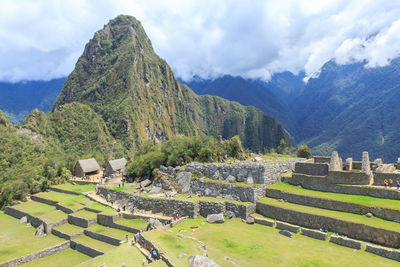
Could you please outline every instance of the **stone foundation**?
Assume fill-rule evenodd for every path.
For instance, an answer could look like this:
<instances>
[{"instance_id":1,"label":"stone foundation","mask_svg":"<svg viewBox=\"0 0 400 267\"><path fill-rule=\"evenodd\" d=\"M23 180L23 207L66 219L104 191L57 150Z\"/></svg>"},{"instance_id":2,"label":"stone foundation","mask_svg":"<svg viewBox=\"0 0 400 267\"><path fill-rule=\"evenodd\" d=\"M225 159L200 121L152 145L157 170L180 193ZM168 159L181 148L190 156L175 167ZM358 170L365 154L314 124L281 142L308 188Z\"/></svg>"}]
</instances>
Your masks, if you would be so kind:
<instances>
[{"instance_id":1,"label":"stone foundation","mask_svg":"<svg viewBox=\"0 0 400 267\"><path fill-rule=\"evenodd\" d=\"M343 246L344 246L355 249L361 249L362 247L362 242L356 240L343 237L336 235L332 234L334 235L331 235L330 242Z\"/></svg>"},{"instance_id":2,"label":"stone foundation","mask_svg":"<svg viewBox=\"0 0 400 267\"><path fill-rule=\"evenodd\" d=\"M399 261L400 263L400 252L399 250L395 250L384 247L374 245L370 244L367 244L366 247L366 251L384 257L394 260Z\"/></svg>"},{"instance_id":3,"label":"stone foundation","mask_svg":"<svg viewBox=\"0 0 400 267\"><path fill-rule=\"evenodd\" d=\"M287 230L294 233L299 233L300 231L300 227L296 225L294 225L287 223L277 221L276 224L276 228L279 229L283 230Z\"/></svg>"},{"instance_id":4,"label":"stone foundation","mask_svg":"<svg viewBox=\"0 0 400 267\"><path fill-rule=\"evenodd\" d=\"M264 218L257 217L253 217L255 221L255 223L267 226L274 227L275 225L275 221Z\"/></svg>"},{"instance_id":5,"label":"stone foundation","mask_svg":"<svg viewBox=\"0 0 400 267\"><path fill-rule=\"evenodd\" d=\"M97 223L97 218L88 219L79 217L72 214L69 214L68 217L68 221L69 223L80 227L87 228L92 225Z\"/></svg>"},{"instance_id":6,"label":"stone foundation","mask_svg":"<svg viewBox=\"0 0 400 267\"><path fill-rule=\"evenodd\" d=\"M61 231L53 228L52 230L52 234L61 238L68 240L70 240L84 233L83 232L83 231L79 233L77 233L73 235L68 234Z\"/></svg>"},{"instance_id":7,"label":"stone foundation","mask_svg":"<svg viewBox=\"0 0 400 267\"><path fill-rule=\"evenodd\" d=\"M119 239L105 235L91 231L87 230L84 230L84 234L94 239L110 244L116 246L118 246L124 241Z\"/></svg>"},{"instance_id":8,"label":"stone foundation","mask_svg":"<svg viewBox=\"0 0 400 267\"><path fill-rule=\"evenodd\" d=\"M320 229L321 228L357 239L371 242L385 246L396 248L400 248L400 233L393 231L377 228L365 225L323 216L300 212L257 202L257 213L261 214L265 216L305 227L316 229Z\"/></svg>"},{"instance_id":9,"label":"stone foundation","mask_svg":"<svg viewBox=\"0 0 400 267\"><path fill-rule=\"evenodd\" d=\"M71 248L80 252L91 257L96 257L104 254L103 252L93 248L87 246L83 244L77 242L73 240L71 240Z\"/></svg>"},{"instance_id":10,"label":"stone foundation","mask_svg":"<svg viewBox=\"0 0 400 267\"><path fill-rule=\"evenodd\" d=\"M362 172L337 171L330 171L327 177L327 181L332 184L356 185L368 185L372 183L372 176L373 175Z\"/></svg>"},{"instance_id":11,"label":"stone foundation","mask_svg":"<svg viewBox=\"0 0 400 267\"><path fill-rule=\"evenodd\" d=\"M48 188L52 191L58 192L66 194L78 195L82 195L79 193L67 190L65 190L53 187Z\"/></svg>"},{"instance_id":12,"label":"stone foundation","mask_svg":"<svg viewBox=\"0 0 400 267\"><path fill-rule=\"evenodd\" d=\"M316 230L309 229L302 227L301 232L301 234L309 237L321 240L327 240L328 236L328 234L327 233Z\"/></svg>"},{"instance_id":13,"label":"stone foundation","mask_svg":"<svg viewBox=\"0 0 400 267\"><path fill-rule=\"evenodd\" d=\"M284 199L292 203L320 208L325 209L341 211L364 215L371 212L374 216L384 219L393 221L400 222L400 210L395 210L377 207L371 207L345 202L327 199L289 193L284 192L276 189L272 189L266 188L266 196L277 199Z\"/></svg>"}]
</instances>

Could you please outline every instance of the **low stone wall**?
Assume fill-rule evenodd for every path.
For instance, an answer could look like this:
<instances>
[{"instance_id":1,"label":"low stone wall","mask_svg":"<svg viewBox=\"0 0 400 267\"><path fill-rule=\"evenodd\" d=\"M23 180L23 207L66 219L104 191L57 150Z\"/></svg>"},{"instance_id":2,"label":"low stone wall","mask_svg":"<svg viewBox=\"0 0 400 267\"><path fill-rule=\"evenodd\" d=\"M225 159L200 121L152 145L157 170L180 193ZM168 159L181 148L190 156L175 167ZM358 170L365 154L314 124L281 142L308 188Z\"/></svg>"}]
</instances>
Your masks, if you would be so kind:
<instances>
[{"instance_id":1,"label":"low stone wall","mask_svg":"<svg viewBox=\"0 0 400 267\"><path fill-rule=\"evenodd\" d=\"M372 175L361 172L343 171L330 171L327 177L327 181L332 184L336 184L357 185L367 185L371 184L372 180Z\"/></svg>"},{"instance_id":2,"label":"low stone wall","mask_svg":"<svg viewBox=\"0 0 400 267\"><path fill-rule=\"evenodd\" d=\"M269 185L281 180L280 179L280 175L285 172L293 171L295 163L299 161L304 161L304 159L293 160L284 162L280 162L273 164L263 164L247 162L240 162L231 164L217 163L206 164L196 163L191 163L186 166L185 171L190 172L194 175L203 175L207 177L219 180L224 180L230 175L234 176L238 182L243 182L248 177L252 177L254 182L258 184L265 184Z\"/></svg>"},{"instance_id":3,"label":"low stone wall","mask_svg":"<svg viewBox=\"0 0 400 267\"><path fill-rule=\"evenodd\" d=\"M224 215L226 210L226 206L225 202L204 201L199 201L199 214L204 217L206 217L210 214L218 214L223 213Z\"/></svg>"},{"instance_id":4,"label":"low stone wall","mask_svg":"<svg viewBox=\"0 0 400 267\"><path fill-rule=\"evenodd\" d=\"M366 186L356 186L346 185L332 184L328 183L325 177L319 176L312 176L301 174L294 173L292 178L287 179L286 181L291 184L296 185L300 185L304 188L309 189L321 191L339 193L345 194L362 195L376 197L380 198L400 200L400 191L394 190L387 190L383 188L372 187Z\"/></svg>"},{"instance_id":5,"label":"low stone wall","mask_svg":"<svg viewBox=\"0 0 400 267\"><path fill-rule=\"evenodd\" d=\"M44 232L47 234L51 233L53 227L61 225L66 223L67 219L66 218L59 221L53 223L49 223L37 217L32 216L29 214L19 210L13 207L6 207L4 213L15 218L20 219L25 216L27 217L27 222L29 222L32 226L36 228L43 224L44 228Z\"/></svg>"},{"instance_id":6,"label":"low stone wall","mask_svg":"<svg viewBox=\"0 0 400 267\"><path fill-rule=\"evenodd\" d=\"M265 185L251 186L239 186L234 183L230 184L225 184L209 182L203 182L199 179L200 180L192 181L191 186L191 190L194 194L199 193L205 196L218 197L233 200L247 202L254 202L261 198L265 196Z\"/></svg>"},{"instance_id":7,"label":"low stone wall","mask_svg":"<svg viewBox=\"0 0 400 267\"><path fill-rule=\"evenodd\" d=\"M300 231L300 227L296 225L294 225L287 223L277 221L276 223L276 227L277 229L286 230L290 231L294 233L299 233Z\"/></svg>"},{"instance_id":8,"label":"low stone wall","mask_svg":"<svg viewBox=\"0 0 400 267\"><path fill-rule=\"evenodd\" d=\"M119 239L105 235L91 231L87 230L84 230L84 234L94 239L110 244L116 246L118 246L124 241Z\"/></svg>"},{"instance_id":9,"label":"low stone wall","mask_svg":"<svg viewBox=\"0 0 400 267\"><path fill-rule=\"evenodd\" d=\"M334 235L331 235L330 242L343 246L350 247L348 248L361 249L362 247L362 242L356 240L343 237L336 235L332 234Z\"/></svg>"},{"instance_id":10,"label":"low stone wall","mask_svg":"<svg viewBox=\"0 0 400 267\"><path fill-rule=\"evenodd\" d=\"M82 208L75 210L69 208L61 205L57 203L56 206L57 209L62 211L66 213L66 214L70 214L83 209L84 208Z\"/></svg>"},{"instance_id":11,"label":"low stone wall","mask_svg":"<svg viewBox=\"0 0 400 267\"><path fill-rule=\"evenodd\" d=\"M296 211L270 205L263 203L257 202L257 213L261 214L268 217L310 228L318 229L322 228L330 231L335 232L357 239L371 242L389 247L400 248L400 233L398 232L377 228L361 224L341 220L333 218Z\"/></svg>"},{"instance_id":12,"label":"low stone wall","mask_svg":"<svg viewBox=\"0 0 400 267\"><path fill-rule=\"evenodd\" d=\"M43 203L49 205L55 206L59 203L56 201L55 201L44 198L34 195L32 195L30 196L31 200L35 200L34 201Z\"/></svg>"},{"instance_id":13,"label":"low stone wall","mask_svg":"<svg viewBox=\"0 0 400 267\"><path fill-rule=\"evenodd\" d=\"M302 174L320 176L324 176L328 175L329 164L325 163L313 163L301 162L297 162L295 165L295 167L294 172Z\"/></svg>"},{"instance_id":14,"label":"low stone wall","mask_svg":"<svg viewBox=\"0 0 400 267\"><path fill-rule=\"evenodd\" d=\"M309 237L321 240L327 240L328 236L328 234L324 232L316 230L309 229L302 227L301 232L301 234Z\"/></svg>"},{"instance_id":15,"label":"low stone wall","mask_svg":"<svg viewBox=\"0 0 400 267\"><path fill-rule=\"evenodd\" d=\"M68 221L69 223L80 227L87 228L92 225L97 223L97 218L88 219L79 217L75 215L71 214L69 214L68 217Z\"/></svg>"},{"instance_id":16,"label":"low stone wall","mask_svg":"<svg viewBox=\"0 0 400 267\"><path fill-rule=\"evenodd\" d=\"M53 187L48 188L52 191L58 192L66 194L79 195L81 194L79 193L67 190L57 188Z\"/></svg>"},{"instance_id":17,"label":"low stone wall","mask_svg":"<svg viewBox=\"0 0 400 267\"><path fill-rule=\"evenodd\" d=\"M96 257L104 254L103 252L93 248L87 246L83 244L77 242L73 240L70 240L71 244L70 246L71 248L80 252L91 257Z\"/></svg>"},{"instance_id":18,"label":"low stone wall","mask_svg":"<svg viewBox=\"0 0 400 267\"><path fill-rule=\"evenodd\" d=\"M313 158L313 162L316 163L325 163L329 164L330 162L331 157L330 159L330 157L322 156L314 156Z\"/></svg>"},{"instance_id":19,"label":"low stone wall","mask_svg":"<svg viewBox=\"0 0 400 267\"><path fill-rule=\"evenodd\" d=\"M380 256L388 258L393 260L400 261L400 251L391 249L384 247L374 245L370 244L368 244L367 243L365 252L366 251Z\"/></svg>"},{"instance_id":20,"label":"low stone wall","mask_svg":"<svg viewBox=\"0 0 400 267\"><path fill-rule=\"evenodd\" d=\"M111 215L97 214L97 223L101 225L111 227L115 220L117 220L120 216L119 214Z\"/></svg>"},{"instance_id":21,"label":"low stone wall","mask_svg":"<svg viewBox=\"0 0 400 267\"><path fill-rule=\"evenodd\" d=\"M374 185L380 186L384 186L384 182L385 178L388 182L390 178L391 179L393 180L393 187L396 187L396 182L399 181L400 181L400 173L374 173L373 184Z\"/></svg>"},{"instance_id":22,"label":"low stone wall","mask_svg":"<svg viewBox=\"0 0 400 267\"><path fill-rule=\"evenodd\" d=\"M9 261L2 263L0 263L0 266L11 267L21 265L40 258L47 257L64 250L68 249L70 246L70 241L67 241L60 244L41 250L32 254L13 259Z\"/></svg>"},{"instance_id":23,"label":"low stone wall","mask_svg":"<svg viewBox=\"0 0 400 267\"><path fill-rule=\"evenodd\" d=\"M73 235L68 234L61 231L53 228L51 232L54 235L67 240L70 240L82 234L84 232L77 233Z\"/></svg>"},{"instance_id":24,"label":"low stone wall","mask_svg":"<svg viewBox=\"0 0 400 267\"><path fill-rule=\"evenodd\" d=\"M384 219L393 221L400 222L400 210L395 210L377 207L371 207L345 202L328 199L318 198L304 195L300 195L289 193L284 192L280 190L267 188L266 193L267 196L272 198L279 199L284 199L292 203L326 209L333 210L348 212L363 215L370 213L377 217Z\"/></svg>"}]
</instances>

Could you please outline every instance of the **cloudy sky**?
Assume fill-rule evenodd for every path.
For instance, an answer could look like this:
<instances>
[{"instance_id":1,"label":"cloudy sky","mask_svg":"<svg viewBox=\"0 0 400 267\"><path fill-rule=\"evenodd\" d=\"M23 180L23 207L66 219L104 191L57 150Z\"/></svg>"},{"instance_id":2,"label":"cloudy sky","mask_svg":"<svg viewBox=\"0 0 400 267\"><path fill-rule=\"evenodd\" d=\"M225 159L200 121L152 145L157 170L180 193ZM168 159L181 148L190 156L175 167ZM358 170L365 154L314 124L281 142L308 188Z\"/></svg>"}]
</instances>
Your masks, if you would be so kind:
<instances>
[{"instance_id":1,"label":"cloudy sky","mask_svg":"<svg viewBox=\"0 0 400 267\"><path fill-rule=\"evenodd\" d=\"M216 0L136 0L0 0L0 81L46 80L67 75L71 72L78 57L83 51L85 43L92 37L94 33L110 20L119 14L133 15L141 21L150 38L157 53L169 63L177 75L185 79L190 79L194 74L205 78L216 77L222 74L241 75L246 77L268 79L272 73L288 70L295 73L304 70L308 76L315 74L325 62L333 58L340 64L366 60L366 68L386 65L400 54L400 1L360 0L304 0L258 0L254 1Z\"/></svg>"}]
</instances>

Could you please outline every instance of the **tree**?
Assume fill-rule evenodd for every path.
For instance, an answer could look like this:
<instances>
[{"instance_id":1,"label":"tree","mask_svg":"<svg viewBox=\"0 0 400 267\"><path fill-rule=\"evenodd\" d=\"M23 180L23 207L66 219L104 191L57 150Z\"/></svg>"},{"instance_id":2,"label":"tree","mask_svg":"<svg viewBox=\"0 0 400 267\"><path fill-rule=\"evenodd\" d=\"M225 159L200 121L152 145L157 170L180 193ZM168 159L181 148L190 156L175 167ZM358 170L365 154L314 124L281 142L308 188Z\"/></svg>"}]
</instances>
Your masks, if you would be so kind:
<instances>
[{"instance_id":1,"label":"tree","mask_svg":"<svg viewBox=\"0 0 400 267\"><path fill-rule=\"evenodd\" d=\"M307 158L311 157L312 153L310 148L305 144L300 145L297 151L297 156L303 158Z\"/></svg>"},{"instance_id":2,"label":"tree","mask_svg":"<svg viewBox=\"0 0 400 267\"><path fill-rule=\"evenodd\" d=\"M285 151L285 149L287 145L286 141L283 139L280 140L280 145L278 147L278 149L277 147L279 153L284 153Z\"/></svg>"}]
</instances>

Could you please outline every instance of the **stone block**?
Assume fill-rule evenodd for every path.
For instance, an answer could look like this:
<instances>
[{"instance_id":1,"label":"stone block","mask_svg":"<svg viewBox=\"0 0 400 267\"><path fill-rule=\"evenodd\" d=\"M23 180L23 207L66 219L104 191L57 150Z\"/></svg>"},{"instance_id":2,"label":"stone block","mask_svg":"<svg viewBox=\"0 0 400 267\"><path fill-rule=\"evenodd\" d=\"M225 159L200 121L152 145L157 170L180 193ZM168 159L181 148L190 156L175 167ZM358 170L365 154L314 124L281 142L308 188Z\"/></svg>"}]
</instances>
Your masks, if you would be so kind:
<instances>
[{"instance_id":1,"label":"stone block","mask_svg":"<svg viewBox=\"0 0 400 267\"><path fill-rule=\"evenodd\" d=\"M329 171L341 171L342 169L342 163L340 159L337 151L333 151L332 153L330 162L329 167Z\"/></svg>"},{"instance_id":2,"label":"stone block","mask_svg":"<svg viewBox=\"0 0 400 267\"><path fill-rule=\"evenodd\" d=\"M277 221L276 223L276 227L277 229L286 230L290 231L294 233L299 233L300 231L300 226L295 225L283 222Z\"/></svg>"},{"instance_id":3,"label":"stone block","mask_svg":"<svg viewBox=\"0 0 400 267\"><path fill-rule=\"evenodd\" d=\"M362 169L361 167L362 172L367 174L371 174L371 170L369 156L368 152L364 151L362 155Z\"/></svg>"},{"instance_id":4,"label":"stone block","mask_svg":"<svg viewBox=\"0 0 400 267\"><path fill-rule=\"evenodd\" d=\"M357 240L351 239L349 238L336 235L332 234L334 235L331 235L330 242L343 246L350 247L348 248L361 249L362 247L362 242Z\"/></svg>"},{"instance_id":5,"label":"stone block","mask_svg":"<svg viewBox=\"0 0 400 267\"><path fill-rule=\"evenodd\" d=\"M324 232L316 230L309 229L305 228L302 228L301 230L301 234L309 237L321 240L327 240L328 234Z\"/></svg>"},{"instance_id":6,"label":"stone block","mask_svg":"<svg viewBox=\"0 0 400 267\"><path fill-rule=\"evenodd\" d=\"M254 217L255 221L255 223L267 226L273 227L275 226L275 222L273 220L265 219L267 218Z\"/></svg>"}]
</instances>

